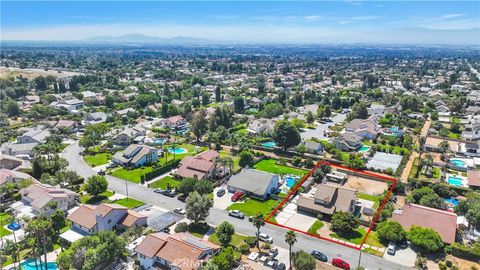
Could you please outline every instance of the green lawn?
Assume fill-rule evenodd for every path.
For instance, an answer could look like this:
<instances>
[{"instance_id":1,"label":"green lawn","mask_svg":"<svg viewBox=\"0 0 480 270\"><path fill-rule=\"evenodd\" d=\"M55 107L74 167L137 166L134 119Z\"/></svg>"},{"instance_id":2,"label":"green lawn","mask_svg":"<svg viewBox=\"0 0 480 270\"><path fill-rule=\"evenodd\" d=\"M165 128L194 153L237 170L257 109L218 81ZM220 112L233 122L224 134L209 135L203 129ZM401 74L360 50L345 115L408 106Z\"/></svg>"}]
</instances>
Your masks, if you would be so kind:
<instances>
[{"instance_id":1,"label":"green lawn","mask_svg":"<svg viewBox=\"0 0 480 270\"><path fill-rule=\"evenodd\" d=\"M448 133L448 138L455 139L459 139L460 135L460 134L455 133L451 132Z\"/></svg>"},{"instance_id":2,"label":"green lawn","mask_svg":"<svg viewBox=\"0 0 480 270\"><path fill-rule=\"evenodd\" d=\"M230 241L230 245L234 246L234 247L238 246L243 243L245 239L249 238L249 236L248 236L244 236L236 233L232 236L232 240ZM217 233L213 233L208 239L210 242L215 244L220 245L220 243L216 234ZM252 236L250 236L250 237L254 237Z\"/></svg>"},{"instance_id":3,"label":"green lawn","mask_svg":"<svg viewBox=\"0 0 480 270\"><path fill-rule=\"evenodd\" d=\"M170 176L167 176L163 178L154 182L149 185L150 188L156 188L167 189L167 187L169 184L171 189L176 188L181 181L175 179Z\"/></svg>"},{"instance_id":4,"label":"green lawn","mask_svg":"<svg viewBox=\"0 0 480 270\"><path fill-rule=\"evenodd\" d=\"M94 167L102 165L107 163L111 160L112 156L110 153L97 153L99 154L91 155L87 155L83 157L85 161L89 166Z\"/></svg>"},{"instance_id":5,"label":"green lawn","mask_svg":"<svg viewBox=\"0 0 480 270\"><path fill-rule=\"evenodd\" d=\"M320 235L316 232L325 225L324 224L322 221L318 220L316 220L314 224L311 226L307 232L314 235Z\"/></svg>"},{"instance_id":6,"label":"green lawn","mask_svg":"<svg viewBox=\"0 0 480 270\"><path fill-rule=\"evenodd\" d=\"M140 206L144 204L144 202L139 201L132 198L125 198L123 199L117 200L112 202L112 203L121 205L131 209L132 208L134 208Z\"/></svg>"},{"instance_id":7,"label":"green lawn","mask_svg":"<svg viewBox=\"0 0 480 270\"><path fill-rule=\"evenodd\" d=\"M165 164L165 163L174 159L179 160L183 159L186 156L192 156L207 150L207 147L203 147L203 146L199 148L198 152L195 151L195 145L189 144L183 143L185 144L178 144L177 143L176 148L183 148L187 150L187 153L181 154L175 154L167 152L167 156L166 158L164 157L159 159L160 164ZM168 143L166 146L170 147L169 146ZM168 161L166 160L167 157Z\"/></svg>"},{"instance_id":8,"label":"green lawn","mask_svg":"<svg viewBox=\"0 0 480 270\"><path fill-rule=\"evenodd\" d=\"M191 223L190 225L189 223L189 228L188 232L194 236L199 238L203 238L206 233L208 232L211 227L207 224L195 224Z\"/></svg>"},{"instance_id":9,"label":"green lawn","mask_svg":"<svg viewBox=\"0 0 480 270\"><path fill-rule=\"evenodd\" d=\"M383 197L379 195L372 195L364 193L358 192L357 195L357 197L365 200L373 201L374 203L374 208L377 208L379 204L379 201L383 199Z\"/></svg>"},{"instance_id":10,"label":"green lawn","mask_svg":"<svg viewBox=\"0 0 480 270\"><path fill-rule=\"evenodd\" d=\"M96 198L92 198L92 196L88 194L87 194L80 196L80 202L84 204L94 204L100 201L105 202L103 201L108 201L108 197L112 196L113 194L113 192L107 190L107 191L101 194Z\"/></svg>"},{"instance_id":11,"label":"green lawn","mask_svg":"<svg viewBox=\"0 0 480 270\"><path fill-rule=\"evenodd\" d=\"M346 235L339 235L336 233L331 233L330 236L335 238L340 239L356 244L361 244L366 235L366 230L362 228L358 228L357 230L350 234ZM370 246L384 247L379 241L376 232L372 231L371 231L368 238L367 237L366 244L372 245Z\"/></svg>"},{"instance_id":12,"label":"green lawn","mask_svg":"<svg viewBox=\"0 0 480 270\"><path fill-rule=\"evenodd\" d=\"M141 181L141 177L145 174L152 171L154 167L148 166L144 166L146 167L135 168L137 169L128 170L124 168L120 168L115 170L110 173L113 176L132 182L136 183L140 183Z\"/></svg>"},{"instance_id":13,"label":"green lawn","mask_svg":"<svg viewBox=\"0 0 480 270\"><path fill-rule=\"evenodd\" d=\"M11 234L13 233L5 228L3 227L8 224L8 220L11 216L10 214L6 213L0 213L0 237L6 236Z\"/></svg>"},{"instance_id":14,"label":"green lawn","mask_svg":"<svg viewBox=\"0 0 480 270\"><path fill-rule=\"evenodd\" d=\"M235 203L231 205L226 209L229 210L239 210L245 214L247 216L253 216L259 214L257 213L262 213L264 216L266 218L278 204L279 202L275 200L272 199L264 201L259 200L255 199L247 199L245 202Z\"/></svg>"},{"instance_id":15,"label":"green lawn","mask_svg":"<svg viewBox=\"0 0 480 270\"><path fill-rule=\"evenodd\" d=\"M227 157L227 156L232 158L234 164L233 165L233 170L235 171L239 169L240 169L239 162L240 158L239 156L235 156L231 155L228 151L222 150L221 149L220 153L219 153L221 157Z\"/></svg>"},{"instance_id":16,"label":"green lawn","mask_svg":"<svg viewBox=\"0 0 480 270\"><path fill-rule=\"evenodd\" d=\"M263 171L281 175L290 174L301 176L305 175L308 171L307 170L295 168L277 164L275 159L265 159L256 164L255 164L254 168Z\"/></svg>"}]
</instances>

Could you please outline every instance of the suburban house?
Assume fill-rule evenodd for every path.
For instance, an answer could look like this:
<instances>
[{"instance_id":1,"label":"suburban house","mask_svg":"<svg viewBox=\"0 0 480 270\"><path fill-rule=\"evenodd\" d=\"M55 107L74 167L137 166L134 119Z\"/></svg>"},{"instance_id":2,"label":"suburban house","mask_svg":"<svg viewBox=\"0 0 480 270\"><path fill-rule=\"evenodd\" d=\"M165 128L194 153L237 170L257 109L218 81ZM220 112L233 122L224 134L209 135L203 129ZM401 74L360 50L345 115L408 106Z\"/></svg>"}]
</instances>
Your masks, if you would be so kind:
<instances>
[{"instance_id":1,"label":"suburban house","mask_svg":"<svg viewBox=\"0 0 480 270\"><path fill-rule=\"evenodd\" d=\"M378 125L377 121L378 117L377 115L373 115L366 119L354 119L348 123L346 124L345 129L347 132L352 132L366 139L374 139L379 134L380 128Z\"/></svg>"},{"instance_id":2,"label":"suburban house","mask_svg":"<svg viewBox=\"0 0 480 270\"><path fill-rule=\"evenodd\" d=\"M18 171L3 168L1 169L0 170L0 186L7 183L19 184L22 180L26 180L30 179L36 181L36 179L29 175L29 174Z\"/></svg>"},{"instance_id":3,"label":"suburban house","mask_svg":"<svg viewBox=\"0 0 480 270\"><path fill-rule=\"evenodd\" d=\"M336 212L354 212L356 200L356 191L339 186L330 185L328 184L318 184L312 198L304 194L303 194L297 198L297 210L303 212L315 215L319 213L330 216Z\"/></svg>"},{"instance_id":4,"label":"suburban house","mask_svg":"<svg viewBox=\"0 0 480 270\"><path fill-rule=\"evenodd\" d=\"M158 160L158 149L149 146L143 145L133 144L128 146L125 150L115 153L112 159L116 163L124 167L139 167L144 165L149 164Z\"/></svg>"},{"instance_id":5,"label":"suburban house","mask_svg":"<svg viewBox=\"0 0 480 270\"><path fill-rule=\"evenodd\" d=\"M272 119L263 118L259 118L261 119L256 119L252 121L248 124L248 130L249 132L257 134L262 133L268 133L273 131L275 125L275 121L270 120Z\"/></svg>"},{"instance_id":6,"label":"suburban house","mask_svg":"<svg viewBox=\"0 0 480 270\"><path fill-rule=\"evenodd\" d=\"M72 222L72 230L80 231L87 234L91 234L98 231L109 231L137 226L147 226L147 216L129 209L126 207L116 204L109 204L103 203L99 205L95 205L83 204L66 218Z\"/></svg>"},{"instance_id":7,"label":"suburban house","mask_svg":"<svg viewBox=\"0 0 480 270\"><path fill-rule=\"evenodd\" d=\"M37 183L33 183L33 184L24 189L20 190L21 197L21 201L24 205L32 207L32 212L37 215L41 215L44 214L49 216L56 210L61 210L65 212L72 207L76 205L79 201L79 194L76 193L67 189L55 187L47 184ZM53 205L57 206L54 208L50 207Z\"/></svg>"},{"instance_id":8,"label":"suburban house","mask_svg":"<svg viewBox=\"0 0 480 270\"><path fill-rule=\"evenodd\" d=\"M409 230L412 225L428 228L430 228L438 232L444 242L450 244L455 242L457 223L457 216L455 213L428 207L414 204L407 204L400 210L395 210L392 216L392 220L399 222L405 230Z\"/></svg>"},{"instance_id":9,"label":"suburban house","mask_svg":"<svg viewBox=\"0 0 480 270\"><path fill-rule=\"evenodd\" d=\"M362 137L354 133L349 132L345 132L345 133L339 135L335 140L335 147L344 151L355 151L359 149L362 145Z\"/></svg>"},{"instance_id":10,"label":"suburban house","mask_svg":"<svg viewBox=\"0 0 480 270\"><path fill-rule=\"evenodd\" d=\"M323 145L321 143L310 141L305 141L301 143L305 146L305 147L308 153L314 154L318 154L321 153L322 149L323 149Z\"/></svg>"},{"instance_id":11,"label":"suburban house","mask_svg":"<svg viewBox=\"0 0 480 270\"><path fill-rule=\"evenodd\" d=\"M135 141L140 141L144 139L142 139L146 134L146 129L140 126L137 126L133 127L127 127L125 128L120 132L114 136L113 137L113 142L117 145L128 145Z\"/></svg>"},{"instance_id":12,"label":"suburban house","mask_svg":"<svg viewBox=\"0 0 480 270\"><path fill-rule=\"evenodd\" d=\"M195 156L186 156L181 160L180 165L176 172L175 171L175 176L186 178L207 179L211 178L215 175L217 170L217 166L213 159L218 158L219 153L213 150L209 150L199 154Z\"/></svg>"},{"instance_id":13,"label":"suburban house","mask_svg":"<svg viewBox=\"0 0 480 270\"><path fill-rule=\"evenodd\" d=\"M24 144L33 143L38 144L45 143L48 136L50 136L50 130L42 127L38 127L33 129L32 129L17 137L17 143L20 144Z\"/></svg>"},{"instance_id":14,"label":"suburban house","mask_svg":"<svg viewBox=\"0 0 480 270\"><path fill-rule=\"evenodd\" d=\"M2 154L7 155L13 156L24 155L28 155L29 157L33 157L33 151L34 147L38 145L38 143L25 143L21 144L15 143L5 142L5 143L1 145L0 150Z\"/></svg>"},{"instance_id":15,"label":"suburban house","mask_svg":"<svg viewBox=\"0 0 480 270\"><path fill-rule=\"evenodd\" d=\"M243 168L241 172L231 177L227 184L228 191L232 193L239 191L241 191L248 195L259 198L264 200L277 191L279 184L279 175L274 174L261 171L253 169Z\"/></svg>"},{"instance_id":16,"label":"suburban house","mask_svg":"<svg viewBox=\"0 0 480 270\"><path fill-rule=\"evenodd\" d=\"M381 104L371 104L369 108L367 108L368 114L369 115L384 115L386 111L386 106Z\"/></svg>"},{"instance_id":17,"label":"suburban house","mask_svg":"<svg viewBox=\"0 0 480 270\"><path fill-rule=\"evenodd\" d=\"M83 108L84 104L84 101L77 99L71 99L67 100L55 101L51 103L50 104L51 107L60 108L64 108L70 112L73 112L82 108Z\"/></svg>"},{"instance_id":18,"label":"suburban house","mask_svg":"<svg viewBox=\"0 0 480 270\"><path fill-rule=\"evenodd\" d=\"M197 238L187 233L179 233L169 234L161 232L147 235L140 244L136 247L135 251L137 252L142 269L163 269L186 270L198 269L202 266L202 262L206 260L211 256L216 254L219 251L220 247L204 239Z\"/></svg>"},{"instance_id":19,"label":"suburban house","mask_svg":"<svg viewBox=\"0 0 480 270\"><path fill-rule=\"evenodd\" d=\"M71 133L71 132L75 132L77 130L78 124L76 121L70 120L60 120L55 124L54 128L57 129L63 129Z\"/></svg>"},{"instance_id":20,"label":"suburban house","mask_svg":"<svg viewBox=\"0 0 480 270\"><path fill-rule=\"evenodd\" d=\"M3 150L1 155L0 153L0 168L8 169L11 170L15 170L21 168L27 168L30 166L29 162L13 156L5 154L3 154Z\"/></svg>"},{"instance_id":21,"label":"suburban house","mask_svg":"<svg viewBox=\"0 0 480 270\"><path fill-rule=\"evenodd\" d=\"M163 127L167 127L173 129L181 129L186 127L188 123L187 122L185 118L179 115L175 115L177 116L172 116L168 118L164 119L160 122L160 125Z\"/></svg>"},{"instance_id":22,"label":"suburban house","mask_svg":"<svg viewBox=\"0 0 480 270\"><path fill-rule=\"evenodd\" d=\"M462 137L467 140L476 140L480 139L480 115L476 115L474 116L470 115L467 119L462 119L461 121L461 125L462 123L464 127L464 131L462 133Z\"/></svg>"},{"instance_id":23,"label":"suburban house","mask_svg":"<svg viewBox=\"0 0 480 270\"><path fill-rule=\"evenodd\" d=\"M467 176L468 186L471 188L479 188L480 186L480 171L476 170L468 170L467 172Z\"/></svg>"},{"instance_id":24,"label":"suburban house","mask_svg":"<svg viewBox=\"0 0 480 270\"><path fill-rule=\"evenodd\" d=\"M115 112L115 114L121 117L125 116L130 112L136 112L135 109L131 108L124 108L126 109L119 110Z\"/></svg>"},{"instance_id":25,"label":"suburban house","mask_svg":"<svg viewBox=\"0 0 480 270\"><path fill-rule=\"evenodd\" d=\"M105 122L107 118L107 115L103 112L84 112L84 118L85 122L90 123L88 124L93 124Z\"/></svg>"}]
</instances>

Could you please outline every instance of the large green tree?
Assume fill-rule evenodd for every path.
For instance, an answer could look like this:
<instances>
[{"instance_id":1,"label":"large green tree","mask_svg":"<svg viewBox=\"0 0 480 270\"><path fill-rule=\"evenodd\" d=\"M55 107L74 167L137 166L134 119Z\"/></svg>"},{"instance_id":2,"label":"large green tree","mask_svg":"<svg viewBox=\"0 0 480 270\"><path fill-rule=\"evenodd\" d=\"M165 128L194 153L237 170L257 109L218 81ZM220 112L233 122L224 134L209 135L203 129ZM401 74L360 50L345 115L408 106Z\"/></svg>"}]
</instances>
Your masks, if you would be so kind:
<instances>
[{"instance_id":1,"label":"large green tree","mask_svg":"<svg viewBox=\"0 0 480 270\"><path fill-rule=\"evenodd\" d=\"M295 233L293 230L289 230L285 235L285 241L289 246L289 267L291 270L292 266L292 248L293 246L297 241Z\"/></svg>"},{"instance_id":2,"label":"large green tree","mask_svg":"<svg viewBox=\"0 0 480 270\"><path fill-rule=\"evenodd\" d=\"M204 110L200 110L200 111L196 113L191 122L191 130L194 134L196 138L198 142L202 136L205 135L208 129L206 117L206 113Z\"/></svg>"},{"instance_id":3,"label":"large green tree","mask_svg":"<svg viewBox=\"0 0 480 270\"><path fill-rule=\"evenodd\" d=\"M254 163L254 155L249 151L245 150L240 153L239 166L243 168L247 167L253 167Z\"/></svg>"},{"instance_id":4,"label":"large green tree","mask_svg":"<svg viewBox=\"0 0 480 270\"><path fill-rule=\"evenodd\" d=\"M215 231L220 243L221 243L222 247L227 247L230 243L235 232L234 226L226 221L225 221L216 227L216 231Z\"/></svg>"},{"instance_id":5,"label":"large green tree","mask_svg":"<svg viewBox=\"0 0 480 270\"><path fill-rule=\"evenodd\" d=\"M353 213L340 211L333 214L331 220L331 229L336 232L342 234L347 234L351 233L357 229L359 225L358 219L352 214Z\"/></svg>"},{"instance_id":6,"label":"large green tree","mask_svg":"<svg viewBox=\"0 0 480 270\"><path fill-rule=\"evenodd\" d=\"M302 250L298 251L293 254L293 264L295 268L295 269L308 270L312 270L316 269L316 262L314 257Z\"/></svg>"},{"instance_id":7,"label":"large green tree","mask_svg":"<svg viewBox=\"0 0 480 270\"><path fill-rule=\"evenodd\" d=\"M439 250L443 248L444 246L441 236L434 230L430 228L424 228L417 226L412 226L407 233L407 239L414 245L423 250L427 252L434 252Z\"/></svg>"},{"instance_id":8,"label":"large green tree","mask_svg":"<svg viewBox=\"0 0 480 270\"><path fill-rule=\"evenodd\" d=\"M377 231L378 236L380 240L384 243L395 242L393 243L398 243L402 242L405 238L406 237L406 233L402 226L397 222L395 221L387 221L379 224Z\"/></svg>"},{"instance_id":9,"label":"large green tree","mask_svg":"<svg viewBox=\"0 0 480 270\"><path fill-rule=\"evenodd\" d=\"M301 138L299 130L295 127L296 126L287 120L283 120L276 123L272 137L278 146L282 147L285 152L288 148L297 146L301 142Z\"/></svg>"},{"instance_id":10,"label":"large green tree","mask_svg":"<svg viewBox=\"0 0 480 270\"><path fill-rule=\"evenodd\" d=\"M210 208L214 205L212 201L207 195L202 195L195 191L194 191L188 195L185 206L186 210L186 216L196 224L204 221L208 216L210 212Z\"/></svg>"},{"instance_id":11,"label":"large green tree","mask_svg":"<svg viewBox=\"0 0 480 270\"><path fill-rule=\"evenodd\" d=\"M256 241L257 248L260 252L259 240L260 230L261 226L262 228L265 224L265 222L263 214L259 213L253 217L252 222L252 223L257 230L256 235L257 240Z\"/></svg>"},{"instance_id":12,"label":"large green tree","mask_svg":"<svg viewBox=\"0 0 480 270\"><path fill-rule=\"evenodd\" d=\"M90 176L85 184L84 188L87 193L95 197L96 197L107 190L108 186L108 182L104 176L96 175L92 175L94 176Z\"/></svg>"}]
</instances>

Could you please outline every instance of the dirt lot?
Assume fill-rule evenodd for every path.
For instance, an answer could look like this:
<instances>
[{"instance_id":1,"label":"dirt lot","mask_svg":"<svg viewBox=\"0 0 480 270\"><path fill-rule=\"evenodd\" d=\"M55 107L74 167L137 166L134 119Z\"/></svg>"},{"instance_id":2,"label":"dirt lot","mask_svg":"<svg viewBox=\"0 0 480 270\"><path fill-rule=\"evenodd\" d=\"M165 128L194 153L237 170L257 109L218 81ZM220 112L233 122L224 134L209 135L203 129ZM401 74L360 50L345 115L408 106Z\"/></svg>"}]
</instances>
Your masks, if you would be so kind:
<instances>
[{"instance_id":1,"label":"dirt lot","mask_svg":"<svg viewBox=\"0 0 480 270\"><path fill-rule=\"evenodd\" d=\"M350 175L347 181L344 186L344 187L354 189L359 191L360 192L369 194L374 195L382 194L388 187L387 183L385 182L377 181L361 177Z\"/></svg>"},{"instance_id":2,"label":"dirt lot","mask_svg":"<svg viewBox=\"0 0 480 270\"><path fill-rule=\"evenodd\" d=\"M5 78L21 76L28 79L29 80L31 80L39 76L45 76L52 75L58 78L76 75L80 73L62 71L64 72L58 73L57 71L53 70L46 71L41 69L28 69L10 68L0 67L0 78Z\"/></svg>"}]
</instances>

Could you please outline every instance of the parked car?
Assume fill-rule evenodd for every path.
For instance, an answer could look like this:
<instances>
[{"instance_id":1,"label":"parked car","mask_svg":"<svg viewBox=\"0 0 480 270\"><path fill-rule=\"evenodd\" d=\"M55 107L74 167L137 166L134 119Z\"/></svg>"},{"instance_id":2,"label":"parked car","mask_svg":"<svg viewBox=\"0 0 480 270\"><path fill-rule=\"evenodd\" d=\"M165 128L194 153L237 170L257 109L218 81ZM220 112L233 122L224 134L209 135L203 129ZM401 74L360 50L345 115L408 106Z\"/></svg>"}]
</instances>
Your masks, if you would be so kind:
<instances>
[{"instance_id":1,"label":"parked car","mask_svg":"<svg viewBox=\"0 0 480 270\"><path fill-rule=\"evenodd\" d=\"M175 190L163 190L165 191L161 194L168 196L169 197L175 197L176 195L176 194Z\"/></svg>"},{"instance_id":2,"label":"parked car","mask_svg":"<svg viewBox=\"0 0 480 270\"><path fill-rule=\"evenodd\" d=\"M280 262L276 259L272 258L269 259L263 264L269 267L273 268Z\"/></svg>"},{"instance_id":3,"label":"parked car","mask_svg":"<svg viewBox=\"0 0 480 270\"><path fill-rule=\"evenodd\" d=\"M272 258L276 257L277 256L279 252L277 248L271 248L269 251L268 256Z\"/></svg>"},{"instance_id":4,"label":"parked car","mask_svg":"<svg viewBox=\"0 0 480 270\"><path fill-rule=\"evenodd\" d=\"M315 250L314 249L311 253L312 256L319 260L323 262L327 262L328 260L327 256L323 253L319 251Z\"/></svg>"},{"instance_id":5,"label":"parked car","mask_svg":"<svg viewBox=\"0 0 480 270\"><path fill-rule=\"evenodd\" d=\"M105 171L101 170L100 171L99 170L97 174L101 176L105 176L106 175Z\"/></svg>"},{"instance_id":6,"label":"parked car","mask_svg":"<svg viewBox=\"0 0 480 270\"><path fill-rule=\"evenodd\" d=\"M249 216L248 219L249 222L252 222L254 217L253 216Z\"/></svg>"},{"instance_id":7,"label":"parked car","mask_svg":"<svg viewBox=\"0 0 480 270\"><path fill-rule=\"evenodd\" d=\"M387 248L387 253L393 256L394 254L395 256L396 250L396 245L394 243L390 243Z\"/></svg>"},{"instance_id":8,"label":"parked car","mask_svg":"<svg viewBox=\"0 0 480 270\"><path fill-rule=\"evenodd\" d=\"M226 190L222 188L218 190L217 191L217 197L222 197L226 192Z\"/></svg>"},{"instance_id":9,"label":"parked car","mask_svg":"<svg viewBox=\"0 0 480 270\"><path fill-rule=\"evenodd\" d=\"M235 217L240 219L244 219L245 217L245 216L241 211L237 210L230 210L229 212L229 216Z\"/></svg>"},{"instance_id":10,"label":"parked car","mask_svg":"<svg viewBox=\"0 0 480 270\"><path fill-rule=\"evenodd\" d=\"M341 259L339 258L336 258L332 259L332 265L340 268L345 270L349 270L351 269L349 264Z\"/></svg>"},{"instance_id":11,"label":"parked car","mask_svg":"<svg viewBox=\"0 0 480 270\"><path fill-rule=\"evenodd\" d=\"M155 187L154 192L157 193L163 194L164 192L164 190L160 188L156 188Z\"/></svg>"},{"instance_id":12,"label":"parked car","mask_svg":"<svg viewBox=\"0 0 480 270\"><path fill-rule=\"evenodd\" d=\"M273 268L276 270L286 270L286 265L284 263L280 263L278 264Z\"/></svg>"},{"instance_id":13,"label":"parked car","mask_svg":"<svg viewBox=\"0 0 480 270\"><path fill-rule=\"evenodd\" d=\"M187 195L183 194L181 194L176 198L179 200L183 202L187 201L186 200Z\"/></svg>"},{"instance_id":14,"label":"parked car","mask_svg":"<svg viewBox=\"0 0 480 270\"><path fill-rule=\"evenodd\" d=\"M162 232L166 233L170 233L170 228L166 228L162 230L164 231Z\"/></svg>"},{"instance_id":15,"label":"parked car","mask_svg":"<svg viewBox=\"0 0 480 270\"><path fill-rule=\"evenodd\" d=\"M273 239L268 235L265 233L260 232L259 236L259 240L267 243L271 243L269 244L273 243Z\"/></svg>"},{"instance_id":16,"label":"parked car","mask_svg":"<svg viewBox=\"0 0 480 270\"><path fill-rule=\"evenodd\" d=\"M173 212L178 214L185 215L185 213L186 213L184 209L180 208L175 208Z\"/></svg>"},{"instance_id":17,"label":"parked car","mask_svg":"<svg viewBox=\"0 0 480 270\"><path fill-rule=\"evenodd\" d=\"M258 259L259 255L260 254L256 252L252 252L248 257L249 260L256 261Z\"/></svg>"},{"instance_id":18,"label":"parked car","mask_svg":"<svg viewBox=\"0 0 480 270\"><path fill-rule=\"evenodd\" d=\"M245 194L241 191L237 191L237 193L236 191L232 197L231 196L231 201L234 202L235 202L241 199L244 195Z\"/></svg>"},{"instance_id":19,"label":"parked car","mask_svg":"<svg viewBox=\"0 0 480 270\"><path fill-rule=\"evenodd\" d=\"M110 163L105 167L109 169L112 168L119 166L117 164L112 162L113 163Z\"/></svg>"}]
</instances>

